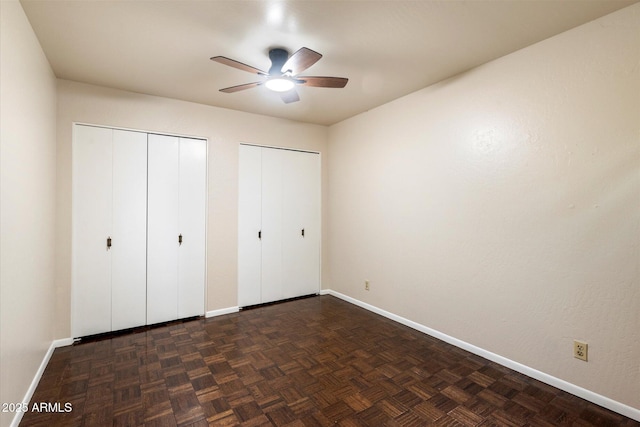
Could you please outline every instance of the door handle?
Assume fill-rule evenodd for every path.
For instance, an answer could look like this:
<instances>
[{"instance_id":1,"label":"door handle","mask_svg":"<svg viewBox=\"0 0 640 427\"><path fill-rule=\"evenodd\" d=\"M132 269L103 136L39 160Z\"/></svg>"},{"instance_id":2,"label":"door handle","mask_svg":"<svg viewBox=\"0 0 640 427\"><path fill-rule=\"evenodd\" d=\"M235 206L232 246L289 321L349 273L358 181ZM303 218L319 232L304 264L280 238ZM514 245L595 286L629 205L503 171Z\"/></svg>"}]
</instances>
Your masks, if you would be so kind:
<instances>
[{"instance_id":1,"label":"door handle","mask_svg":"<svg viewBox=\"0 0 640 427\"><path fill-rule=\"evenodd\" d=\"M112 240L110 236L108 237L107 238L107 250L109 250L111 248L112 244Z\"/></svg>"},{"instance_id":2,"label":"door handle","mask_svg":"<svg viewBox=\"0 0 640 427\"><path fill-rule=\"evenodd\" d=\"M306 229L302 228L301 233L302 237L305 237L305 230Z\"/></svg>"},{"instance_id":3,"label":"door handle","mask_svg":"<svg viewBox=\"0 0 640 427\"><path fill-rule=\"evenodd\" d=\"M179 245L181 245L183 240L182 234L181 233L178 237L178 241Z\"/></svg>"},{"instance_id":4,"label":"door handle","mask_svg":"<svg viewBox=\"0 0 640 427\"><path fill-rule=\"evenodd\" d=\"M262 233L260 229L258 232L258 238L261 239L261 233Z\"/></svg>"}]
</instances>

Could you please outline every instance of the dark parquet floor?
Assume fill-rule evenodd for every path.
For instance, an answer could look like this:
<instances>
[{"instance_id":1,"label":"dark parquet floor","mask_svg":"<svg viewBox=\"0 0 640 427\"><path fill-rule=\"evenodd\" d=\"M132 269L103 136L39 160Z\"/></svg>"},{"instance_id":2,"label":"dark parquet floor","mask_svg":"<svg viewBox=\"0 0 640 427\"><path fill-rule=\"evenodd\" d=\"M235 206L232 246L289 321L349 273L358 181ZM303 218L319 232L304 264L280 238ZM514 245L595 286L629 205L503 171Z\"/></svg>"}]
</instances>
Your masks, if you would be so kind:
<instances>
[{"instance_id":1,"label":"dark parquet floor","mask_svg":"<svg viewBox=\"0 0 640 427\"><path fill-rule=\"evenodd\" d=\"M333 297L319 296L254 309L209 319L192 320L56 349L35 392L31 404L41 402L71 404L71 412L27 412L20 426L319 426L520 426L640 427L639 423Z\"/></svg>"}]
</instances>

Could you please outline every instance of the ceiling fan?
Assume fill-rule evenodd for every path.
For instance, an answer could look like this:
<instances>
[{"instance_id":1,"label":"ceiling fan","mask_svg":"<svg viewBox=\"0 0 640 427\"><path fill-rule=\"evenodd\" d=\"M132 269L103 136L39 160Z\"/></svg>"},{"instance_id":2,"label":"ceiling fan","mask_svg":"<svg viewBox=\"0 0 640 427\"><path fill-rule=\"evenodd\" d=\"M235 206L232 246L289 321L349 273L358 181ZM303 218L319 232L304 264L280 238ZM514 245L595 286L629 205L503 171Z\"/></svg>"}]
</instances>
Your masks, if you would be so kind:
<instances>
[{"instance_id":1,"label":"ceiling fan","mask_svg":"<svg viewBox=\"0 0 640 427\"><path fill-rule=\"evenodd\" d=\"M295 88L296 85L313 87L342 88L346 86L348 79L340 77L300 76L301 73L321 59L322 55L305 47L303 47L290 56L287 50L279 48L269 50L269 57L272 64L268 72L262 70L223 56L217 56L209 58L213 61L261 76L264 80L220 89L223 93L232 93L264 85L271 90L278 92L285 103L295 102L301 100Z\"/></svg>"}]
</instances>

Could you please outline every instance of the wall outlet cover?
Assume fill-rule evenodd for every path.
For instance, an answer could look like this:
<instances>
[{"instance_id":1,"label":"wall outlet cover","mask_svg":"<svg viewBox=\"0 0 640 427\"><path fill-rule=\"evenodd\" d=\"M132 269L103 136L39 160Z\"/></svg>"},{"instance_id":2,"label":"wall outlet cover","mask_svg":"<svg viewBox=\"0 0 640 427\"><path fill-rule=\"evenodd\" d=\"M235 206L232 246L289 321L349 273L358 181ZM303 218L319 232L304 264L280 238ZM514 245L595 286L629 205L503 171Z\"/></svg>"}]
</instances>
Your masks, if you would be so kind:
<instances>
[{"instance_id":1,"label":"wall outlet cover","mask_svg":"<svg viewBox=\"0 0 640 427\"><path fill-rule=\"evenodd\" d=\"M585 342L574 340L574 357L578 359L582 360L586 362L588 359L588 344Z\"/></svg>"}]
</instances>

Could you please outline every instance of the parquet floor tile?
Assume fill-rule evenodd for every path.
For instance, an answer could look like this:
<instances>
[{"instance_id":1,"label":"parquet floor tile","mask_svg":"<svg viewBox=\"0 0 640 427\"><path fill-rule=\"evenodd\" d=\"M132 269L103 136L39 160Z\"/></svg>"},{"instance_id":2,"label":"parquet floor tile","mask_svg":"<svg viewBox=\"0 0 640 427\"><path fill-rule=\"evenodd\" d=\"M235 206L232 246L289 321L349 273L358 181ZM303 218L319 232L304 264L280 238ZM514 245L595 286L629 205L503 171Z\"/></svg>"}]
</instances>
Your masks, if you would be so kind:
<instances>
[{"instance_id":1,"label":"parquet floor tile","mask_svg":"<svg viewBox=\"0 0 640 427\"><path fill-rule=\"evenodd\" d=\"M189 320L98 338L55 350L30 404L41 402L71 404L72 412L26 412L20 426L168 426L172 427L239 426L323 427L332 426L450 426L473 427L506 426L529 427L571 426L590 427L640 427L639 423L411 329L330 296L321 296L260 307L214 318Z\"/></svg>"}]
</instances>

